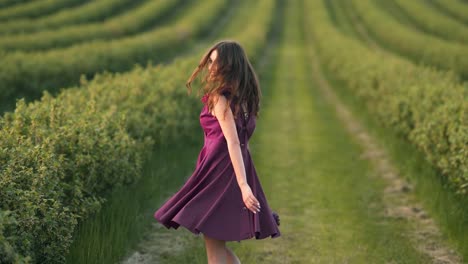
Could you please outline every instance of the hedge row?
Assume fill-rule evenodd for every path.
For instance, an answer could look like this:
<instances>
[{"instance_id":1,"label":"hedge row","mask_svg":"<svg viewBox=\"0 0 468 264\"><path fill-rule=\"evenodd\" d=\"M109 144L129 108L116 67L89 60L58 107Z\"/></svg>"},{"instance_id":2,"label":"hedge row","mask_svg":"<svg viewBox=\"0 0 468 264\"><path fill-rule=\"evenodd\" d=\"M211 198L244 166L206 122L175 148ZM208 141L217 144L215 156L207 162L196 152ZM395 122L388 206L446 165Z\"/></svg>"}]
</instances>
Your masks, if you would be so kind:
<instances>
[{"instance_id":1,"label":"hedge row","mask_svg":"<svg viewBox=\"0 0 468 264\"><path fill-rule=\"evenodd\" d=\"M93 1L82 5L75 8L65 9L49 15L34 19L18 19L11 21L0 23L0 34L26 33L30 33L38 31L48 30L62 27L68 25L74 25L99 21L106 19L113 16L118 13L125 11L134 5L139 4L142 0L102 0L98 1Z\"/></svg>"},{"instance_id":2,"label":"hedge row","mask_svg":"<svg viewBox=\"0 0 468 264\"><path fill-rule=\"evenodd\" d=\"M38 51L50 49L55 49L97 39L103 40L112 39L117 39L122 36L134 34L155 26L156 23L160 22L175 13L176 8L180 8L181 0L174 1L166 0L149 1L121 15L115 17L103 23L101 22L65 27L55 30L50 30L27 34L10 35L0 36L0 49L7 51L19 50L26 51Z\"/></svg>"},{"instance_id":3,"label":"hedge row","mask_svg":"<svg viewBox=\"0 0 468 264\"><path fill-rule=\"evenodd\" d=\"M0 10L0 21L6 21L15 19L20 18L33 18L41 16L52 13L62 8L71 7L75 6L83 2L82 0L37 0L35 1L31 1L20 4L14 5L10 7L4 8Z\"/></svg>"},{"instance_id":4,"label":"hedge row","mask_svg":"<svg viewBox=\"0 0 468 264\"><path fill-rule=\"evenodd\" d=\"M326 6L329 11L331 17L334 22L340 30L344 33L362 40L366 43L366 39L358 30L352 13L350 13L350 6L349 8L350 3L349 1L331 0L326 2Z\"/></svg>"},{"instance_id":5,"label":"hedge row","mask_svg":"<svg viewBox=\"0 0 468 264\"><path fill-rule=\"evenodd\" d=\"M14 5L23 3L31 0L0 0L0 6L1 8L10 7Z\"/></svg>"},{"instance_id":6,"label":"hedge row","mask_svg":"<svg viewBox=\"0 0 468 264\"><path fill-rule=\"evenodd\" d=\"M14 113L7 113L0 121L0 159L0 189L6 191L0 193L0 208L4 211L11 211L11 219L16 220L15 224L0 222L9 245L19 254L30 257L37 263L62 263L72 239L71 235L78 221L99 210L105 200L105 196L116 186L136 182L141 172L141 166L147 153L160 143L194 137L194 129L199 126L198 118L201 102L187 95L185 81L198 63L202 53L197 51L186 57L178 59L168 66L148 66L146 70L139 66L125 74L100 73L90 83L83 78L80 86L64 90L55 98L45 92L41 100L25 105L24 100L20 100ZM275 1L263 0L253 4L249 1L242 1L242 15L233 18L232 24L237 26L236 40L241 42L250 56L252 51L259 52L267 45L266 36L274 15ZM245 20L249 20L249 27L245 28ZM254 53L253 63L259 54ZM252 11L259 15L251 17ZM215 5L213 0L206 4Z\"/></svg>"},{"instance_id":7,"label":"hedge row","mask_svg":"<svg viewBox=\"0 0 468 264\"><path fill-rule=\"evenodd\" d=\"M174 55L183 48L188 46L193 39L210 30L217 18L221 17L230 4L226 1L205 1L201 2L194 1L175 15L180 19L172 23L140 34L111 41L95 41L73 46L67 48L33 53L15 52L3 55L0 67L0 103L14 105L14 98L24 97L33 99L39 97L42 90L47 90L53 94L57 91L57 87L65 87L79 82L80 75L85 74L89 79L97 72L104 70L116 72L129 70L135 63L144 63L148 60L158 62Z\"/></svg>"},{"instance_id":8,"label":"hedge row","mask_svg":"<svg viewBox=\"0 0 468 264\"><path fill-rule=\"evenodd\" d=\"M468 27L460 22L442 14L429 5L426 0L413 0L409 1L405 0L396 0L397 4L417 26L425 31L436 35L448 40L457 41L463 43L468 44Z\"/></svg>"},{"instance_id":9,"label":"hedge row","mask_svg":"<svg viewBox=\"0 0 468 264\"><path fill-rule=\"evenodd\" d=\"M417 66L402 58L366 48L363 44L342 34L334 27L322 1L309 1L307 10L311 13L308 24L313 32L324 69L360 99L379 122L407 140L421 151L430 162L446 176L458 194L468 195L468 151L466 147L468 143L468 91L462 84L458 83L455 75L451 73L438 71L427 67Z\"/></svg>"},{"instance_id":10,"label":"hedge row","mask_svg":"<svg viewBox=\"0 0 468 264\"><path fill-rule=\"evenodd\" d=\"M430 0L429 2L433 3L434 5L440 9L441 9L453 17L465 23L466 24L468 24L468 7L466 3L463 3L463 0Z\"/></svg>"},{"instance_id":11,"label":"hedge row","mask_svg":"<svg viewBox=\"0 0 468 264\"><path fill-rule=\"evenodd\" d=\"M468 50L465 45L446 41L423 33L417 30L402 25L395 20L391 15L377 7L375 2L371 0L353 0L353 7L360 18L372 35L390 49L395 51L417 62L436 66L443 69L452 70L458 74L463 78L468 78Z\"/></svg>"}]
</instances>

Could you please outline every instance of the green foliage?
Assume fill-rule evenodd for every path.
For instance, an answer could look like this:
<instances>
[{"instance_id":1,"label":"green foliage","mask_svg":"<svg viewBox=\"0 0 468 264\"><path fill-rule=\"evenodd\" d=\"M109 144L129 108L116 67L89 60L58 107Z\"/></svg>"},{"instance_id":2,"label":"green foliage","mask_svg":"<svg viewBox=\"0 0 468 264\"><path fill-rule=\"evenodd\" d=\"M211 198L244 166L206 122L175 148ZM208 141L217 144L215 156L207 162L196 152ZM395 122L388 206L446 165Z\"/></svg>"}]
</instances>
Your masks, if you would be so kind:
<instances>
[{"instance_id":1,"label":"green foliage","mask_svg":"<svg viewBox=\"0 0 468 264\"><path fill-rule=\"evenodd\" d=\"M156 27L156 23L161 21L173 14L176 8L180 5L181 1L176 1L164 0L162 1L149 1L132 10L108 20L104 22L99 22L82 25L77 25L65 27L59 29L43 31L35 33L10 35L0 36L0 49L7 51L21 50L22 51L37 51L49 49L56 49L67 46L76 45L82 42L94 40L117 39L123 36L137 33L151 27Z\"/></svg>"},{"instance_id":2,"label":"green foliage","mask_svg":"<svg viewBox=\"0 0 468 264\"><path fill-rule=\"evenodd\" d=\"M411 20L419 27L426 31L442 37L443 38L449 40L458 41L462 43L468 44L468 27L457 21L440 13L432 7L428 5L427 1L421 0L414 0L410 1L400 0L396 0L397 4L401 7Z\"/></svg>"},{"instance_id":3,"label":"green foliage","mask_svg":"<svg viewBox=\"0 0 468 264\"><path fill-rule=\"evenodd\" d=\"M185 9L178 15L179 19L172 24L157 28L137 35L119 39L114 41L95 41L74 46L64 49L51 50L46 52L36 52L32 53L16 52L3 55L0 67L0 84L1 104L12 104L15 98L26 96L33 99L39 97L42 91L47 90L54 95L58 88L78 83L81 74L91 77L97 72L105 70L115 72L128 70L136 63L144 64L150 61L159 61L172 57L183 48L188 46L197 37L209 31L213 23L220 17L229 6L228 1L220 0L209 0L211 1L196 2L189 8Z\"/></svg>"},{"instance_id":4,"label":"green foliage","mask_svg":"<svg viewBox=\"0 0 468 264\"><path fill-rule=\"evenodd\" d=\"M71 24L76 25L96 21L103 20L116 14L117 13L129 8L135 3L139 4L142 0L102 0L100 1L91 1L75 8L70 8L62 10L47 16L43 16L35 19L18 19L0 24L0 34L28 33L59 28Z\"/></svg>"},{"instance_id":5,"label":"green foliage","mask_svg":"<svg viewBox=\"0 0 468 264\"><path fill-rule=\"evenodd\" d=\"M465 0L431 0L430 3L434 4L437 8L442 10L460 21L466 23L464 24L468 24L468 7L465 2L464 4L463 1Z\"/></svg>"},{"instance_id":6,"label":"green foliage","mask_svg":"<svg viewBox=\"0 0 468 264\"><path fill-rule=\"evenodd\" d=\"M468 141L468 122L467 118L468 108L468 90L461 84L453 73L436 71L432 68L417 66L404 59L384 53L371 51L354 39L347 37L334 28L325 8L321 2L317 1L312 12L315 18L313 28L324 68L331 73L358 97L381 123L416 146L434 166L440 170L450 181L457 193L467 195L468 191L468 152L466 148Z\"/></svg>"},{"instance_id":7,"label":"green foliage","mask_svg":"<svg viewBox=\"0 0 468 264\"><path fill-rule=\"evenodd\" d=\"M17 222L11 215L11 211L4 211L0 210L0 263L9 264L25 264L30 263L31 259L29 256L25 257L18 254L14 249L10 243L16 239L13 237L4 237L4 229L9 226L18 224Z\"/></svg>"},{"instance_id":8,"label":"green foliage","mask_svg":"<svg viewBox=\"0 0 468 264\"><path fill-rule=\"evenodd\" d=\"M15 218L21 220L20 224L5 230L5 234L11 234L20 239L13 242L21 254L35 253L33 257L35 261L47 263L63 262L63 257L71 241L71 235L79 217L84 217L98 210L102 201L98 196L107 192L111 186L136 180L141 164L141 146L124 131L125 118L111 109L98 113L94 105L95 100L80 101L81 105L73 107L64 99L60 100L51 97L46 93L41 101L27 106L21 100L14 113L8 114L1 120L2 134L0 161L2 165L0 184L2 207L12 211Z\"/></svg>"},{"instance_id":9,"label":"green foliage","mask_svg":"<svg viewBox=\"0 0 468 264\"><path fill-rule=\"evenodd\" d=\"M29 1L27 0L0 0L0 7L4 8L6 7L10 7L17 4L23 3Z\"/></svg>"},{"instance_id":10,"label":"green foliage","mask_svg":"<svg viewBox=\"0 0 468 264\"><path fill-rule=\"evenodd\" d=\"M5 230L5 234L17 238L11 242L19 253L31 256L35 262L46 263L62 263L72 240L72 234L79 218L85 218L99 210L105 196L116 186L133 183L138 180L143 160L155 143L184 133L183 127L195 123L185 116L189 113L185 110L175 107L174 102L183 102L188 100L185 93L171 91L176 87L172 81L166 81L163 85L161 79L170 80L168 74L160 71L160 67L151 68L144 74L141 67L135 69L130 75L115 77L108 73L99 75L90 83L83 81L81 87L71 88L54 99L46 92L40 101L26 105L21 99L14 113L7 113L1 121L0 163L1 167L0 193L1 208L13 211L13 216L22 221L13 228ZM187 107L195 104L186 102Z\"/></svg>"},{"instance_id":11,"label":"green foliage","mask_svg":"<svg viewBox=\"0 0 468 264\"><path fill-rule=\"evenodd\" d=\"M58 10L62 8L69 7L79 4L82 0L38 0L36 1L30 1L23 3L4 8L0 11L0 21L7 21L25 17L32 18L51 13Z\"/></svg>"},{"instance_id":12,"label":"green foliage","mask_svg":"<svg viewBox=\"0 0 468 264\"><path fill-rule=\"evenodd\" d=\"M423 63L427 65L432 65L445 70L450 70L464 78L468 78L468 50L465 45L458 43L445 41L436 37L425 34L419 31L405 26L401 24L389 14L377 7L377 3L370 0L360 0L358 1L353 1L353 7L360 18L372 35L387 47L419 63Z\"/></svg>"}]
</instances>

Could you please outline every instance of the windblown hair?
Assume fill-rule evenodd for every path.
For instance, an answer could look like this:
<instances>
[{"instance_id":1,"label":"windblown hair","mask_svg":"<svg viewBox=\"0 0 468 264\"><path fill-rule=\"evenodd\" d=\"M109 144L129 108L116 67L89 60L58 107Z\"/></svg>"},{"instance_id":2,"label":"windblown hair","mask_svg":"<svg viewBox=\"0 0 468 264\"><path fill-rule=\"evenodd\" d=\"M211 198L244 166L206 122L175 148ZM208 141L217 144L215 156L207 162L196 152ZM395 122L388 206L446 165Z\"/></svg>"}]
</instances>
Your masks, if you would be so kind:
<instances>
[{"instance_id":1,"label":"windblown hair","mask_svg":"<svg viewBox=\"0 0 468 264\"><path fill-rule=\"evenodd\" d=\"M186 83L189 93L191 92L191 84L200 72L205 70L207 71L201 83L205 85L203 89L205 94L212 95L213 93L226 95L227 103L226 111L233 102L234 106L233 114L236 119L240 110L241 112L241 105L245 105L249 116L253 115L258 118L260 100L262 96L257 76L243 49L237 41L223 40L210 47L200 61L198 66L194 71ZM213 50L217 50L217 57L211 66L216 68L212 80L209 80L210 75L208 71L208 61ZM216 102L213 102L213 96L208 96L207 102L210 113Z\"/></svg>"}]
</instances>

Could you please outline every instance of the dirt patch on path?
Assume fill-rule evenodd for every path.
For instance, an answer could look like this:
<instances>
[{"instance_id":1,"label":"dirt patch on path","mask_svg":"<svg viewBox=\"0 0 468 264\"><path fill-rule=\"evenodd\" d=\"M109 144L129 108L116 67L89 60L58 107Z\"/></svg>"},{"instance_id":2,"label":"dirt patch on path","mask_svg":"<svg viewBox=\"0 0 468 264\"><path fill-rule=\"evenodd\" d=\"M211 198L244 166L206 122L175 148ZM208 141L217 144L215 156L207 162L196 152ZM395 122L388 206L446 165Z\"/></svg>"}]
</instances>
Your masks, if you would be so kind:
<instances>
[{"instance_id":1,"label":"dirt patch on path","mask_svg":"<svg viewBox=\"0 0 468 264\"><path fill-rule=\"evenodd\" d=\"M376 176L381 177L386 180L387 186L383 193L383 200L385 207L384 213L386 217L395 218L407 221L410 227L408 237L418 250L431 257L434 263L439 264L449 264L462 263L462 258L457 252L449 247L445 241L441 233L433 219L425 212L422 206L414 197L413 190L413 186L400 176L395 166L391 163L388 155L382 147L378 145L376 141L366 130L340 100L334 92L327 81L322 74L319 67L320 63L314 49L309 49L312 66L312 73L314 78L317 82L318 86L324 97L335 109L338 117L344 125L346 129L357 141L362 146L364 150L360 158L369 160L375 169Z\"/></svg>"},{"instance_id":2,"label":"dirt patch on path","mask_svg":"<svg viewBox=\"0 0 468 264\"><path fill-rule=\"evenodd\" d=\"M179 229L168 229L157 222L155 222L139 244L133 254L119 264L152 264L165 263L164 260L171 256L175 256L184 251L189 246L197 242L193 240L199 240L199 237L180 227ZM202 241L197 243L204 242Z\"/></svg>"}]
</instances>

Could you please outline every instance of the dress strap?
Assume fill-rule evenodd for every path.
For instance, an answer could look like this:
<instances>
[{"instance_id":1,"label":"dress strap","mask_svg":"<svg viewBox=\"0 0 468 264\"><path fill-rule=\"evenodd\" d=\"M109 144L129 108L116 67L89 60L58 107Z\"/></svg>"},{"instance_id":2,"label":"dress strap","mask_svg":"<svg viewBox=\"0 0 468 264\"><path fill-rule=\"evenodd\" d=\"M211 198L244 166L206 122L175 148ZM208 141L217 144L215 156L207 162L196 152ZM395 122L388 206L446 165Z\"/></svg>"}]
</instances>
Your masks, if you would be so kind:
<instances>
[{"instance_id":1,"label":"dress strap","mask_svg":"<svg viewBox=\"0 0 468 264\"><path fill-rule=\"evenodd\" d=\"M248 139L247 128L247 122L250 118L250 116L243 108L241 104L241 110L242 128L243 138L243 142L241 142L241 146L244 147L247 143Z\"/></svg>"}]
</instances>

